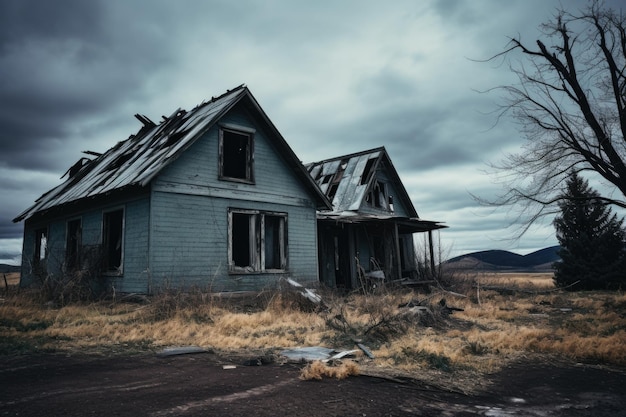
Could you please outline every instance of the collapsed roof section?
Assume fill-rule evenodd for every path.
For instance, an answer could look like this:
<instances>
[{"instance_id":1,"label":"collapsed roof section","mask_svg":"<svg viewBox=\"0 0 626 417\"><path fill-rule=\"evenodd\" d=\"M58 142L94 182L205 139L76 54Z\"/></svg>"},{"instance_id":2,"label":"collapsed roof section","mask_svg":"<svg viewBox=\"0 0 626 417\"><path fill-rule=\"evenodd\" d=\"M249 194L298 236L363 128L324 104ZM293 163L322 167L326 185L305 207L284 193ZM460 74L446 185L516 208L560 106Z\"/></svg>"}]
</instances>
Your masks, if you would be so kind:
<instances>
[{"instance_id":1,"label":"collapsed roof section","mask_svg":"<svg viewBox=\"0 0 626 417\"><path fill-rule=\"evenodd\" d=\"M295 172L314 195L318 207L329 207L329 203L317 187L287 143L261 108L246 86L241 85L236 88L197 106L188 112L180 108L157 124L144 115L134 115L143 125L138 133L118 143L101 155L91 152L84 152L95 157L95 159L82 158L68 170L64 176L69 174L66 181L44 194L30 207L12 221L18 222L53 208L74 202L105 195L131 187L146 187L161 170L176 159L219 120L222 116L238 103L243 101L254 109L273 135L275 145Z\"/></svg>"},{"instance_id":2,"label":"collapsed roof section","mask_svg":"<svg viewBox=\"0 0 626 417\"><path fill-rule=\"evenodd\" d=\"M332 220L345 223L383 222L395 222L408 232L424 232L448 227L438 222L420 219L408 194L384 147L368 150L304 165L322 191L332 203L332 210L323 210L318 212L318 220ZM371 191L375 189L377 185L376 171L383 168L389 180L394 183L394 187L406 211L408 216L401 216L394 214L390 204L388 210L383 210L379 213L365 212L361 209L366 202Z\"/></svg>"}]
</instances>

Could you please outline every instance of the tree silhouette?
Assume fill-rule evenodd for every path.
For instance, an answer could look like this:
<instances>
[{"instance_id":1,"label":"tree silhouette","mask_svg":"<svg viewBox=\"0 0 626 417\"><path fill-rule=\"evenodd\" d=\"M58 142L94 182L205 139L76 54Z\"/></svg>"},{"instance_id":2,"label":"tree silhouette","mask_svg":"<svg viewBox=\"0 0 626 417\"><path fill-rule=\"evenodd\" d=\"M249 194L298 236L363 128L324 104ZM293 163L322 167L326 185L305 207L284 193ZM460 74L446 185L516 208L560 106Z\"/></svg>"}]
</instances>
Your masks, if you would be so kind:
<instances>
[{"instance_id":1,"label":"tree silhouette","mask_svg":"<svg viewBox=\"0 0 626 417\"><path fill-rule=\"evenodd\" d=\"M626 285L626 256L624 250L624 241L625 233L622 226L624 220L617 217L600 197L598 193L587 184L589 183L573 171L566 181L566 188L562 194L559 206L561 213L553 221L561 248L559 252L562 261L554 263L555 271L554 281L557 286L575 290L586 290L616 288Z\"/></svg>"},{"instance_id":2,"label":"tree silhouette","mask_svg":"<svg viewBox=\"0 0 626 417\"><path fill-rule=\"evenodd\" d=\"M510 115L517 121L527 141L521 152L509 154L500 162L490 164L493 172L502 184L505 192L493 201L475 197L481 202L496 206L518 206L520 215L513 223L523 225L520 236L538 219L558 213L556 207L561 198L559 189L571 171L585 172L588 177L600 180L608 186L606 192L593 198L617 207L626 207L626 14L603 7L602 1L594 0L584 11L572 13L560 8L553 18L541 26L544 37L533 45L522 40L519 36L511 39L508 49L490 59L509 58L511 71L518 77L518 82L494 88L504 94L499 116Z\"/></svg>"}]
</instances>

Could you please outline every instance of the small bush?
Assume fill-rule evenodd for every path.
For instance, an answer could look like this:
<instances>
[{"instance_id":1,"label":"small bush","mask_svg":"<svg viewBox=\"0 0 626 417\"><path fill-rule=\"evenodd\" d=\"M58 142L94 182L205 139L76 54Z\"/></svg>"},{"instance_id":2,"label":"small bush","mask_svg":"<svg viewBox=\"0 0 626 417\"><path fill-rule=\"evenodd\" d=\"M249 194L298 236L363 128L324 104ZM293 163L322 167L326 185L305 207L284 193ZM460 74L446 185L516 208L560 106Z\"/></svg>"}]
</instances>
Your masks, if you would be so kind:
<instances>
[{"instance_id":1,"label":"small bush","mask_svg":"<svg viewBox=\"0 0 626 417\"><path fill-rule=\"evenodd\" d=\"M350 376L358 376L360 372L358 364L351 360L345 361L341 361L337 366L333 366L335 363L325 363L318 360L310 363L301 371L300 378L302 380L320 380L325 377L334 378L339 380L344 379Z\"/></svg>"}]
</instances>

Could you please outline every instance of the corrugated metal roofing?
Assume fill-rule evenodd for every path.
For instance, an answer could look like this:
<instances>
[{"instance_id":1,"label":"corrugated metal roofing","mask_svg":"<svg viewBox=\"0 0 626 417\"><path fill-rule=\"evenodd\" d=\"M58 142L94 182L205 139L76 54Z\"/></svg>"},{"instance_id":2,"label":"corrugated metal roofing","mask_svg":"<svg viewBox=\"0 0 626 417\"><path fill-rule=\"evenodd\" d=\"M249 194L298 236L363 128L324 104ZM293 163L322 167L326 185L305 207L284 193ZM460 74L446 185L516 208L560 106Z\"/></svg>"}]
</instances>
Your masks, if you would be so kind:
<instances>
[{"instance_id":1,"label":"corrugated metal roofing","mask_svg":"<svg viewBox=\"0 0 626 417\"><path fill-rule=\"evenodd\" d=\"M138 133L119 143L92 161L78 163L68 171L73 174L63 183L44 194L29 208L12 221L17 222L54 207L84 199L101 195L130 186L146 186L166 166L173 161L222 116L245 96L248 96L269 125L279 137L279 149L285 151L288 161L292 162L304 181L309 183L322 206L328 206L326 199L317 189L297 158L262 110L247 88L242 85L202 104L188 112L180 109L157 125L144 116L135 115L144 125Z\"/></svg>"},{"instance_id":2,"label":"corrugated metal roofing","mask_svg":"<svg viewBox=\"0 0 626 417\"><path fill-rule=\"evenodd\" d=\"M382 147L304 165L322 191L332 203L332 211L324 211L318 212L318 219L351 222L390 221L404 222L416 231L422 231L433 230L448 227L434 221L420 220L407 192L402 183L384 147ZM374 180L376 170L383 162L388 169L388 173L396 184L396 188L404 202L410 217L402 217L391 214L381 214L377 215L361 213L359 211Z\"/></svg>"},{"instance_id":3,"label":"corrugated metal roofing","mask_svg":"<svg viewBox=\"0 0 626 417\"><path fill-rule=\"evenodd\" d=\"M368 189L371 178L377 164L384 152L384 147L313 163L305 165L307 169L322 191L332 202L334 212L359 209ZM367 164L372 159L373 164ZM370 168L366 173L366 167Z\"/></svg>"}]
</instances>

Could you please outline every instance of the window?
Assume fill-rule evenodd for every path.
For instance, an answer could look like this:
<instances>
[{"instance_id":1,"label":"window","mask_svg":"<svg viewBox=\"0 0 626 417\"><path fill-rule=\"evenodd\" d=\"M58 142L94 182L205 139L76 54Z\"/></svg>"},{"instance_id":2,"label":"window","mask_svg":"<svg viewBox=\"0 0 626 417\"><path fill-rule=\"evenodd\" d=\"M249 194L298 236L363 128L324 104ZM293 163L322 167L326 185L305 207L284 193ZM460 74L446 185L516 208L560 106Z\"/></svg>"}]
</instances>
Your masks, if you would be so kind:
<instances>
[{"instance_id":1,"label":"window","mask_svg":"<svg viewBox=\"0 0 626 417\"><path fill-rule=\"evenodd\" d=\"M386 183L375 180L372 187L366 197L367 204L368 203L374 207L386 210L390 210L393 211L393 197L388 195L387 187Z\"/></svg>"},{"instance_id":2,"label":"window","mask_svg":"<svg viewBox=\"0 0 626 417\"><path fill-rule=\"evenodd\" d=\"M124 212L122 208L117 210L103 213L103 240L102 244L103 256L103 261L102 266L104 272L116 274L121 274L122 270L123 252L123 248Z\"/></svg>"},{"instance_id":3,"label":"window","mask_svg":"<svg viewBox=\"0 0 626 417\"><path fill-rule=\"evenodd\" d=\"M66 267L69 269L77 268L80 264L80 250L82 243L82 222L80 218L78 219L74 219L67 222L66 239Z\"/></svg>"},{"instance_id":4,"label":"window","mask_svg":"<svg viewBox=\"0 0 626 417\"><path fill-rule=\"evenodd\" d=\"M47 244L48 236L48 232L47 228L43 228L35 230L35 245L33 257L34 264L37 265L41 264L47 257L47 253L48 249Z\"/></svg>"},{"instance_id":5,"label":"window","mask_svg":"<svg viewBox=\"0 0 626 417\"><path fill-rule=\"evenodd\" d=\"M228 244L229 262L231 272L269 272L282 271L286 269L287 260L286 213L280 213L264 212L248 210L229 210L229 240Z\"/></svg>"},{"instance_id":6,"label":"window","mask_svg":"<svg viewBox=\"0 0 626 417\"><path fill-rule=\"evenodd\" d=\"M253 174L253 133L222 128L220 131L219 142L219 175L221 179L231 180L251 183L254 181Z\"/></svg>"}]
</instances>

